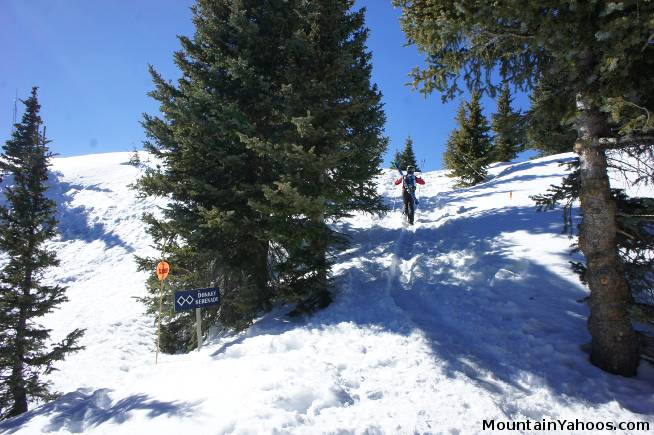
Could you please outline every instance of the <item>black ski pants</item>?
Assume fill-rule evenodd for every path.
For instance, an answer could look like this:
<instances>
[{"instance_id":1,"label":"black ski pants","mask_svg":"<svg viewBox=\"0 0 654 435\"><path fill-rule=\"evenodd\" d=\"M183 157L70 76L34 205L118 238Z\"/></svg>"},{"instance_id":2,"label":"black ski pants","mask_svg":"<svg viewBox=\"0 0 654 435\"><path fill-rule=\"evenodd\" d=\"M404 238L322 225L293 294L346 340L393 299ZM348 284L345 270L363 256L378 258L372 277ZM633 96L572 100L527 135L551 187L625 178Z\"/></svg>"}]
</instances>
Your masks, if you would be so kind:
<instances>
[{"instance_id":1,"label":"black ski pants","mask_svg":"<svg viewBox=\"0 0 654 435\"><path fill-rule=\"evenodd\" d=\"M404 213L408 217L409 223L413 224L415 208L414 200L412 195L405 189L403 189L402 193L403 195Z\"/></svg>"}]
</instances>

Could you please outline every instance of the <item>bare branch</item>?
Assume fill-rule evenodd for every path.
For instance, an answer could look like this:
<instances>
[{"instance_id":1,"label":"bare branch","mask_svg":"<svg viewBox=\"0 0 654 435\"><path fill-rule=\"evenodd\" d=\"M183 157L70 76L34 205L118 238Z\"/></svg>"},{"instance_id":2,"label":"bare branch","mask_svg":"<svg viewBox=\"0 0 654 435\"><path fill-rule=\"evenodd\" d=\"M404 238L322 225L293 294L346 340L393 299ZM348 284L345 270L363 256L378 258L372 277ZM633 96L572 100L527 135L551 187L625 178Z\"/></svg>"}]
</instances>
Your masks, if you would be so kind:
<instances>
[{"instance_id":1,"label":"bare branch","mask_svg":"<svg viewBox=\"0 0 654 435\"><path fill-rule=\"evenodd\" d=\"M616 149L625 148L633 146L654 146L654 136L627 136L622 138L600 138L598 145L605 149Z\"/></svg>"},{"instance_id":2,"label":"bare branch","mask_svg":"<svg viewBox=\"0 0 654 435\"><path fill-rule=\"evenodd\" d=\"M617 231L617 233L619 233L629 238L630 239L634 240L635 238L636 237L618 228Z\"/></svg>"},{"instance_id":3,"label":"bare branch","mask_svg":"<svg viewBox=\"0 0 654 435\"><path fill-rule=\"evenodd\" d=\"M654 44L654 33L651 34L647 42L644 45L641 50L641 52L643 51Z\"/></svg>"},{"instance_id":4,"label":"bare branch","mask_svg":"<svg viewBox=\"0 0 654 435\"><path fill-rule=\"evenodd\" d=\"M654 215L648 214L636 214L618 213L619 216L626 217L654 217Z\"/></svg>"},{"instance_id":5,"label":"bare branch","mask_svg":"<svg viewBox=\"0 0 654 435\"><path fill-rule=\"evenodd\" d=\"M611 167L622 172L632 172L638 174L645 172L648 172L654 174L654 166L648 164L646 160L639 159L635 156L629 156L635 158L636 158L637 164L623 160L622 160L611 155L606 157L609 159Z\"/></svg>"},{"instance_id":6,"label":"bare branch","mask_svg":"<svg viewBox=\"0 0 654 435\"><path fill-rule=\"evenodd\" d=\"M488 30L484 30L483 33L491 37L496 40L502 38L513 38L523 40L534 40L536 36L532 35L524 35L511 32L506 32L498 33L492 32Z\"/></svg>"},{"instance_id":7,"label":"bare branch","mask_svg":"<svg viewBox=\"0 0 654 435\"><path fill-rule=\"evenodd\" d=\"M648 125L650 120L650 114L649 110L645 107L640 106L630 101L626 100L625 99L625 103L629 105L633 106L644 111L646 111L645 112L647 116L647 120L644 125Z\"/></svg>"}]
</instances>

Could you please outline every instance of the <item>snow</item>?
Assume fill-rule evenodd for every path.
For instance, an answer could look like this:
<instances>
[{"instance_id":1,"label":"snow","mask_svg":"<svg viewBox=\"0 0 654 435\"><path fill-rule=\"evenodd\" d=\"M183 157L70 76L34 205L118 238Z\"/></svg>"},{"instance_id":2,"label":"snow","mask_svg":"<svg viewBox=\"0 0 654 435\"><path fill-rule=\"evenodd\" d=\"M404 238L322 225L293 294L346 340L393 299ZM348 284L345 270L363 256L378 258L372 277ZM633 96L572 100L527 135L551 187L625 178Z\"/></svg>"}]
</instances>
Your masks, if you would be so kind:
<instances>
[{"instance_id":1,"label":"snow","mask_svg":"<svg viewBox=\"0 0 654 435\"><path fill-rule=\"evenodd\" d=\"M47 277L68 286L69 302L43 320L57 338L76 327L88 330L81 343L87 348L63 361L49 379L64 396L0 424L0 432L28 434L41 432L110 434L249 433L345 434L414 433L480 433L483 420L516 421L568 420L654 423L654 367L643 361L637 378L628 379L610 375L590 365L581 347L590 340L586 327L588 309L582 300L589 294L569 268L571 239L561 232L563 224L560 212L537 213L530 195L544 192L550 184L557 184L567 169L558 162L573 159L572 153L518 163L493 165L488 181L472 188L456 189L442 171L425 173L414 227L402 223L400 189L392 183L395 171L383 171L378 186L393 211L384 216L357 215L337 225L337 229L352 236L351 247L338 255L334 270L338 291L334 304L309 319L290 321L281 307L263 317L250 329L238 335L210 333L201 351L175 355L159 354L159 365L154 363L155 323L135 298L144 294L145 274L136 271L134 256L152 253L140 219L142 212L156 210L157 202L137 198L128 185L136 180L140 170L127 164L128 152L54 159L51 195L58 201L61 238L53 243L62 262Z\"/></svg>"}]
</instances>

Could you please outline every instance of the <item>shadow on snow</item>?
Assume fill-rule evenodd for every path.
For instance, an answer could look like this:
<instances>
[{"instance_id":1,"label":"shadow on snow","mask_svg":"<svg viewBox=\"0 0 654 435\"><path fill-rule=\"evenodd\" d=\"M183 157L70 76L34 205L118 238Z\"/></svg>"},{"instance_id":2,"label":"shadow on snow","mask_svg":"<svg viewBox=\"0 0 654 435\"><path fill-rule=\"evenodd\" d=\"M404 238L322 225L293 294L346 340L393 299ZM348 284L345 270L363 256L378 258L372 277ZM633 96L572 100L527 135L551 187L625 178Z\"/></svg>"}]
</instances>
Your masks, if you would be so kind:
<instances>
[{"instance_id":1,"label":"shadow on snow","mask_svg":"<svg viewBox=\"0 0 654 435\"><path fill-rule=\"evenodd\" d=\"M642 362L642 372L649 381L612 376L592 366L579 346L590 341L586 325L588 309L581 301L588 293L580 284L563 278L544 265L514 255L511 242L502 235L523 231L533 234L560 233L562 227L560 213L538 213L531 207L514 207L474 214L458 220L455 215L437 227L416 227L415 231L377 227L358 231L353 236L354 253L339 260L353 264L342 271L343 291L334 308L319 314L313 321L334 322L349 321L364 325L377 325L397 333L408 334L413 327L419 329L428 338L434 358L450 377L464 375L492 394L501 396L505 385L527 393L524 386L527 379L538 377L559 400L598 403L616 401L634 413L654 414L654 399L651 394L652 369L647 362ZM381 241L383 248L375 255L391 257L389 269L365 254L375 248L374 241ZM509 416L529 412L516 405L503 403L504 412ZM435 202L443 206L449 203L452 195L448 192ZM571 259L566 251L560 254L562 265ZM346 281L355 284L356 288L347 285Z\"/></svg>"},{"instance_id":2,"label":"shadow on snow","mask_svg":"<svg viewBox=\"0 0 654 435\"><path fill-rule=\"evenodd\" d=\"M514 253L511 238L505 236L520 231L536 234L561 233L562 225L560 212L538 213L534 207L515 207L474 213L474 207L462 208L431 223L443 221L439 227L420 226L420 209L415 230L391 229L377 225L362 229L354 229L346 224L337 225L337 230L352 236L350 248L338 257L337 283L340 290L335 302L327 309L306 320L306 327L319 329L347 321L365 327L373 326L391 332L406 335L418 330L427 338L433 358L450 378L464 376L493 395L508 418L523 415L537 419L543 418L537 410L525 409L501 399L507 388L525 395L534 383L544 384L560 402L601 404L614 401L635 413L654 415L654 399L651 394L654 370L643 361L640 378L628 379L608 374L592 366L580 346L591 341L586 326L588 308L582 301L588 293L574 278L565 279L545 265L529 261ZM277 313L266 316L246 333L225 344L213 356L218 357L229 347L240 344L245 338L262 334L277 335L298 327L298 323L290 323ZM453 192L444 192L437 197L424 201L422 209L432 213L449 205L454 199ZM565 266L570 257L567 252L561 252L559 262Z\"/></svg>"},{"instance_id":3,"label":"shadow on snow","mask_svg":"<svg viewBox=\"0 0 654 435\"><path fill-rule=\"evenodd\" d=\"M109 193L113 191L94 185L88 186L75 184L63 181L62 173L50 171L48 175L48 187L47 196L57 204L56 217L58 221L58 231L62 241L80 240L86 242L101 240L107 248L120 247L131 253L134 249L117 235L107 230L101 222L91 220L88 209L83 205L75 207L70 206L76 193L83 190L91 190L96 192ZM2 182L2 187L13 184L13 176L7 176ZM0 204L7 206L6 199L4 195L0 195ZM107 201L112 200L107 197Z\"/></svg>"},{"instance_id":4,"label":"shadow on snow","mask_svg":"<svg viewBox=\"0 0 654 435\"><path fill-rule=\"evenodd\" d=\"M116 423L121 424L129 420L135 411L144 411L149 419L164 415L170 417L190 417L199 403L190 403L177 401L165 402L152 399L144 394L136 394L113 402L110 394L112 390L108 389L99 389L95 391L88 389L80 389L64 395L57 400L42 406L19 416L0 423L0 433L13 433L21 429L33 419L43 417L48 418L48 423L43 426L43 431L52 432L63 430L74 433L82 433L89 429L110 421Z\"/></svg>"},{"instance_id":5,"label":"shadow on snow","mask_svg":"<svg viewBox=\"0 0 654 435\"><path fill-rule=\"evenodd\" d=\"M73 207L71 204L76 193L83 190L92 190L98 192L108 193L112 191L95 185L84 186L62 181L62 174L55 172L49 175L49 195L57 204L58 231L62 241L80 240L86 242L98 240L103 242L107 248L120 247L131 253L134 249L117 235L106 229L103 223L91 220L87 207L83 205Z\"/></svg>"}]
</instances>

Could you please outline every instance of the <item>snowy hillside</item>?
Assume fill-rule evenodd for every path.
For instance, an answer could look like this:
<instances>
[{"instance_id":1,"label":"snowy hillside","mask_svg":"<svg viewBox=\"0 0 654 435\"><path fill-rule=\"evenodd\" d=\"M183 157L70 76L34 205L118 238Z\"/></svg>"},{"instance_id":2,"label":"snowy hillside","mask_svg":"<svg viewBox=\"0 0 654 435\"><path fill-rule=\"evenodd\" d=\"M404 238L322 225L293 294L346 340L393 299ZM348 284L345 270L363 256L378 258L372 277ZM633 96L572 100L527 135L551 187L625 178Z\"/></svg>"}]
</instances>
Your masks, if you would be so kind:
<instances>
[{"instance_id":1,"label":"snowy hillside","mask_svg":"<svg viewBox=\"0 0 654 435\"><path fill-rule=\"evenodd\" d=\"M364 215L348 219L337 227L352 237L351 247L340 255L334 270L339 290L335 303L306 322L292 323L280 311L264 316L252 329L238 336L210 336L200 353L161 356L154 366L155 325L134 297L142 295L145 276L135 271L133 254L149 252L149 241L138 218L156 204L136 199L127 186L137 178L139 170L127 164L128 152L55 159L53 195L60 204L61 239L55 243L62 264L50 277L68 286L69 302L44 320L57 337L76 327L86 328L85 350L69 357L51 377L55 388L65 394L61 398L1 424L0 432L33 434L38 432L129 434L318 433L481 433L483 420L509 421L576 420L592 422L654 422L654 367L643 362L637 379L627 379L609 375L590 365L580 346L590 340L586 329L587 307L580 301L588 294L568 267L571 240L563 234L561 212L536 213L530 195L544 192L551 183L558 183L566 171L557 163L573 156L563 155L491 168L492 179L471 189L454 189L441 170L424 174L426 185L419 190L420 203L413 228L402 225L400 189L392 183L395 173L387 170L380 178L380 188L393 211L382 218Z\"/></svg>"}]
</instances>

